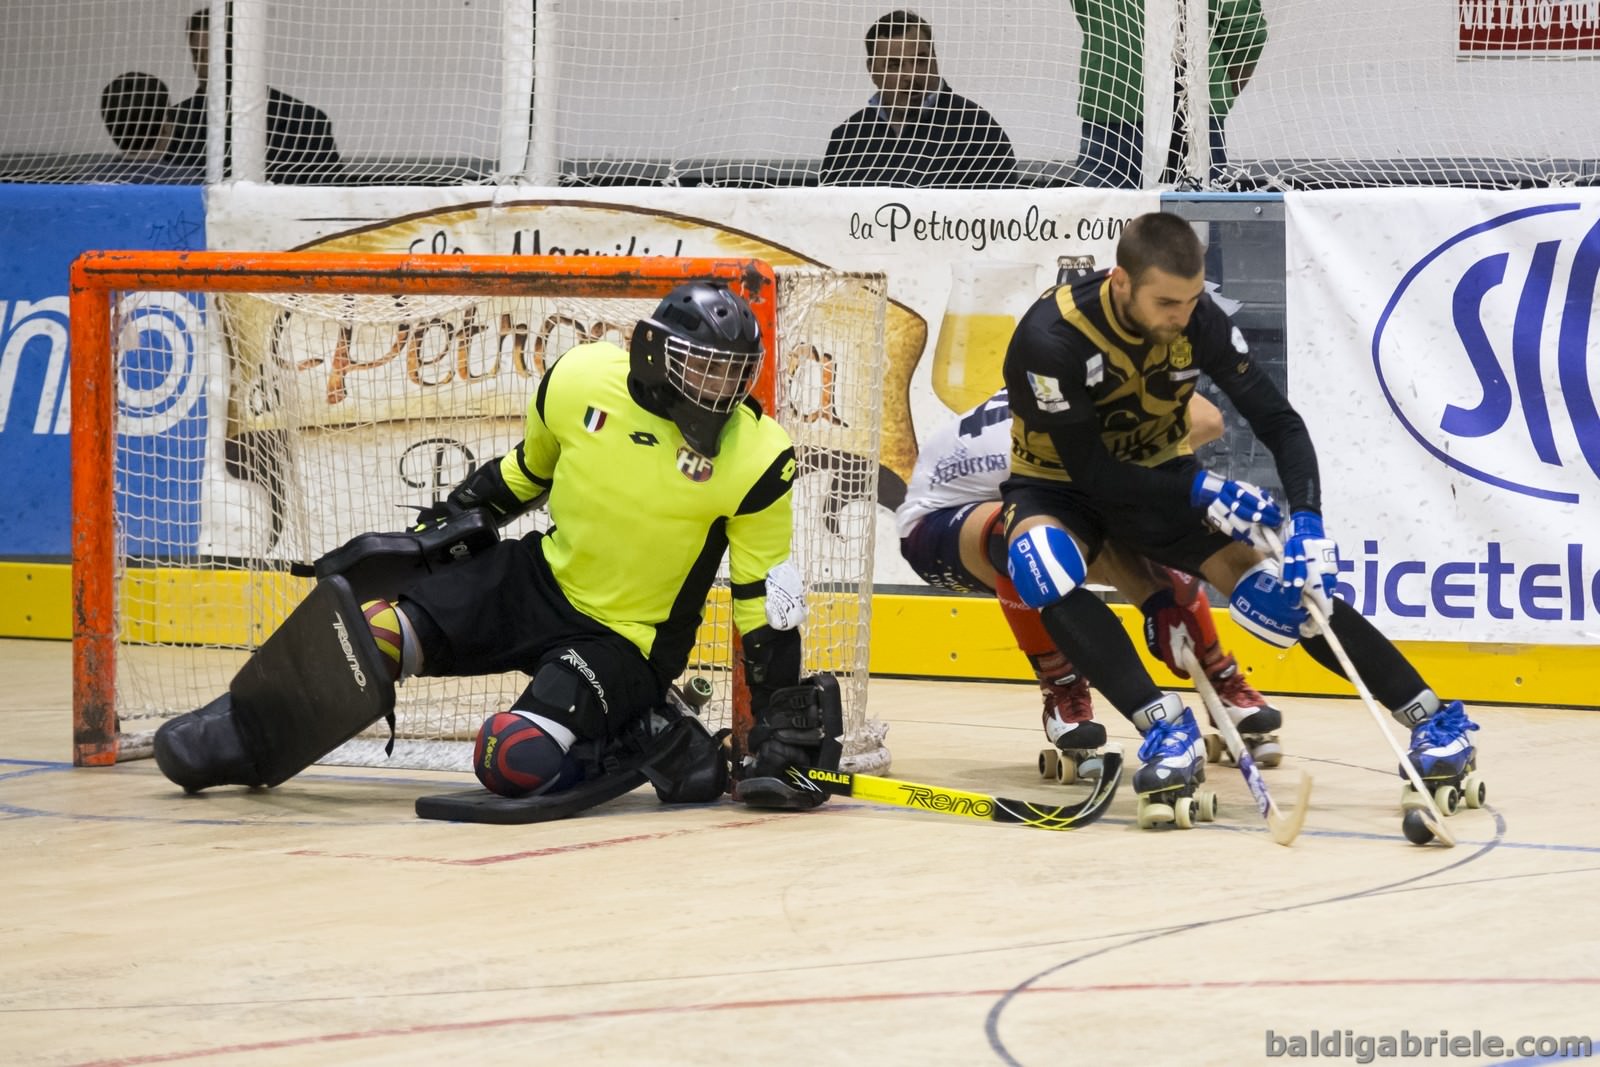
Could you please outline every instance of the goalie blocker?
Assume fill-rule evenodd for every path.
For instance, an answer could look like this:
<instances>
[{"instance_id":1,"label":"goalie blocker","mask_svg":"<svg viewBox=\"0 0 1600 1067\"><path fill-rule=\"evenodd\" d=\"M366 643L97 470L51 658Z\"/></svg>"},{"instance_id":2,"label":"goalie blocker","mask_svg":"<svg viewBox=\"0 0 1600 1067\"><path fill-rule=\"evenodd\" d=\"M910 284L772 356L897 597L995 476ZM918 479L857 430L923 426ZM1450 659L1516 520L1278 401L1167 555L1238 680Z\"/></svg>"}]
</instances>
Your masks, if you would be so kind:
<instances>
[{"instance_id":1,"label":"goalie blocker","mask_svg":"<svg viewBox=\"0 0 1600 1067\"><path fill-rule=\"evenodd\" d=\"M154 737L154 756L162 773L189 793L224 785L277 786L382 717L393 727L394 689L386 660L373 641L357 600L345 578L334 576L320 582L237 673L225 694L202 708L164 723Z\"/></svg>"}]
</instances>

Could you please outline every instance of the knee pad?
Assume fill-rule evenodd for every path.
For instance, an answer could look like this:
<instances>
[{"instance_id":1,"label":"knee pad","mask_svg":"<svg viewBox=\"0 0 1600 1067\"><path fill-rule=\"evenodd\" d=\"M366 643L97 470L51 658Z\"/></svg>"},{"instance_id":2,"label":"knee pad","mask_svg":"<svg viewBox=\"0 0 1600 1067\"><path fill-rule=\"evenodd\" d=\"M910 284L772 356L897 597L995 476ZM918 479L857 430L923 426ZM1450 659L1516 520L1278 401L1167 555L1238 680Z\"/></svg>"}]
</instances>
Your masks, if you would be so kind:
<instances>
[{"instance_id":1,"label":"knee pad","mask_svg":"<svg viewBox=\"0 0 1600 1067\"><path fill-rule=\"evenodd\" d=\"M1065 530L1057 526L1041 525L1030 529L1013 540L1008 553L1008 573L1024 603L1037 610L1063 599L1083 582L1087 569L1087 564L1076 544Z\"/></svg>"},{"instance_id":2,"label":"knee pad","mask_svg":"<svg viewBox=\"0 0 1600 1067\"><path fill-rule=\"evenodd\" d=\"M567 748L536 715L513 711L493 714L480 727L474 747L473 770L480 783L491 792L508 797L523 797L551 791L565 782L563 774L569 767Z\"/></svg>"},{"instance_id":3,"label":"knee pad","mask_svg":"<svg viewBox=\"0 0 1600 1067\"><path fill-rule=\"evenodd\" d=\"M1308 613L1301 603L1301 592L1282 583L1278 562L1265 558L1241 577L1230 597L1230 615L1240 626L1265 642L1281 648L1291 647L1300 640L1302 624L1308 620Z\"/></svg>"},{"instance_id":4,"label":"knee pad","mask_svg":"<svg viewBox=\"0 0 1600 1067\"><path fill-rule=\"evenodd\" d=\"M607 735L607 709L594 683L561 660L545 662L537 668L530 684L514 704L512 711L527 711L546 718L583 739L598 740Z\"/></svg>"}]
</instances>

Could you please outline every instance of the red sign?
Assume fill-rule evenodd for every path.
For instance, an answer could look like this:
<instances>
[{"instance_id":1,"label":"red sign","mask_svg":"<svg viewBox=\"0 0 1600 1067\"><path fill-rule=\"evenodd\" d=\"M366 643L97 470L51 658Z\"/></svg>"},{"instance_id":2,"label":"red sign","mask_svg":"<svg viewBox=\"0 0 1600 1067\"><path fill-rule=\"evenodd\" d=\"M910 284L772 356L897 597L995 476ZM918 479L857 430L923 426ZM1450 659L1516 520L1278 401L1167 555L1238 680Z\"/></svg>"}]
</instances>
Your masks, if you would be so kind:
<instances>
[{"instance_id":1,"label":"red sign","mask_svg":"<svg viewBox=\"0 0 1600 1067\"><path fill-rule=\"evenodd\" d=\"M1458 0L1458 55L1482 56L1487 55L1600 55L1600 0Z\"/></svg>"}]
</instances>

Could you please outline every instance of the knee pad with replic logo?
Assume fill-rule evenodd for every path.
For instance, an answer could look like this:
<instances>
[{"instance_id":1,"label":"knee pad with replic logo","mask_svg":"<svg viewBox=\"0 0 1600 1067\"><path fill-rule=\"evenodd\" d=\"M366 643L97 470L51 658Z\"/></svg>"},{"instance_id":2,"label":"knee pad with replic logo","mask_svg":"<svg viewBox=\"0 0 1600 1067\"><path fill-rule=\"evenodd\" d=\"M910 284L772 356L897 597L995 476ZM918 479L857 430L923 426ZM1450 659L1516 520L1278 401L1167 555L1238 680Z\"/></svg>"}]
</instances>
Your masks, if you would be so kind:
<instances>
[{"instance_id":1,"label":"knee pad with replic logo","mask_svg":"<svg viewBox=\"0 0 1600 1067\"><path fill-rule=\"evenodd\" d=\"M1088 565L1073 539L1063 528L1040 524L1013 539L1008 552L1008 573L1024 603L1037 610L1063 599L1084 581Z\"/></svg>"},{"instance_id":2,"label":"knee pad with replic logo","mask_svg":"<svg viewBox=\"0 0 1600 1067\"><path fill-rule=\"evenodd\" d=\"M1243 628L1274 647L1287 648L1297 643L1302 635L1302 626L1308 621L1308 613L1301 603L1301 591L1282 583L1278 561L1265 559L1244 574L1236 585L1230 597L1230 616Z\"/></svg>"}]
</instances>

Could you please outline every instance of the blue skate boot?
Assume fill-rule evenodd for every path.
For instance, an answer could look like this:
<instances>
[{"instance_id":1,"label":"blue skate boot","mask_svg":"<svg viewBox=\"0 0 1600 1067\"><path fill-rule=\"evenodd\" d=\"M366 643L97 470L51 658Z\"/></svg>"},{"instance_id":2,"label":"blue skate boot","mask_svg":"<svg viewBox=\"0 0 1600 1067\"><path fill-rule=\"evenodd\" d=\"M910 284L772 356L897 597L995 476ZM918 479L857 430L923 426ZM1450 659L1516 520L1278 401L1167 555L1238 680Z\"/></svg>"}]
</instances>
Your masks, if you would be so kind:
<instances>
[{"instance_id":1,"label":"blue skate boot","mask_svg":"<svg viewBox=\"0 0 1600 1067\"><path fill-rule=\"evenodd\" d=\"M1137 821L1142 830L1169 822L1186 830L1198 821L1213 821L1216 815L1217 799L1214 791L1199 786L1205 779L1205 750L1199 727L1192 713L1175 695L1169 694L1136 712L1130 719L1145 737L1138 754L1143 764L1133 776L1133 786L1138 798Z\"/></svg>"},{"instance_id":2,"label":"blue skate boot","mask_svg":"<svg viewBox=\"0 0 1600 1067\"><path fill-rule=\"evenodd\" d=\"M1419 775L1432 791L1435 803L1445 815L1454 814L1462 800L1470 808L1479 808L1486 802L1486 784L1476 771L1476 749L1469 735L1480 728L1468 718L1461 701L1452 701L1415 725L1412 730L1408 756ZM1402 770L1401 775L1407 782L1402 795L1402 809L1426 805Z\"/></svg>"}]
</instances>

